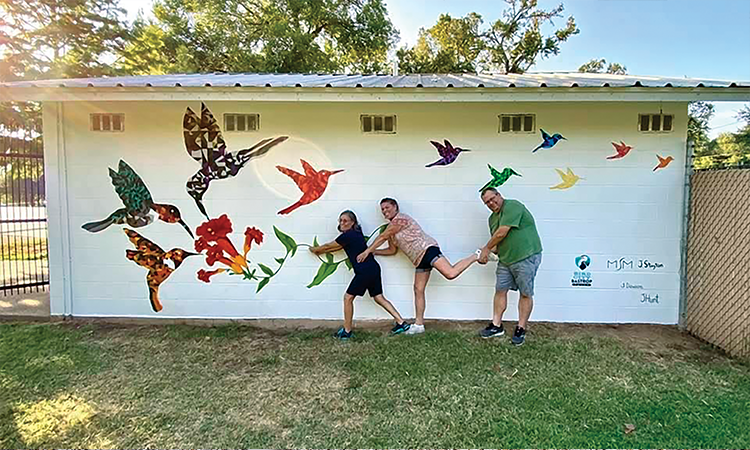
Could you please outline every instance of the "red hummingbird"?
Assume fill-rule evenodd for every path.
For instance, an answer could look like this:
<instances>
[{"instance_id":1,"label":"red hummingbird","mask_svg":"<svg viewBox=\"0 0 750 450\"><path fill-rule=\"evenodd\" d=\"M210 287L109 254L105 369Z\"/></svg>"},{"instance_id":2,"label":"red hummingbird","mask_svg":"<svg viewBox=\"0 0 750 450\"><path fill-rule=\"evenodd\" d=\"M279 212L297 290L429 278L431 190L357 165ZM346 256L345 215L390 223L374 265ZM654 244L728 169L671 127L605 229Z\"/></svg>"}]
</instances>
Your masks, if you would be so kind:
<instances>
[{"instance_id":1,"label":"red hummingbird","mask_svg":"<svg viewBox=\"0 0 750 450\"><path fill-rule=\"evenodd\" d=\"M303 193L302 197L295 203L288 207L278 212L278 214L285 215L304 205L311 203L321 197L327 187L330 176L344 171L342 170L336 170L332 171L324 170L316 171L307 161L300 159L301 163L304 170L305 174L303 175L293 170L280 166L275 166L278 170L292 179Z\"/></svg>"},{"instance_id":2,"label":"red hummingbird","mask_svg":"<svg viewBox=\"0 0 750 450\"><path fill-rule=\"evenodd\" d=\"M621 140L619 144L612 142L612 145L616 148L617 154L605 158L611 160L614 159L618 159L622 158L628 154L633 147L625 144Z\"/></svg>"}]
</instances>

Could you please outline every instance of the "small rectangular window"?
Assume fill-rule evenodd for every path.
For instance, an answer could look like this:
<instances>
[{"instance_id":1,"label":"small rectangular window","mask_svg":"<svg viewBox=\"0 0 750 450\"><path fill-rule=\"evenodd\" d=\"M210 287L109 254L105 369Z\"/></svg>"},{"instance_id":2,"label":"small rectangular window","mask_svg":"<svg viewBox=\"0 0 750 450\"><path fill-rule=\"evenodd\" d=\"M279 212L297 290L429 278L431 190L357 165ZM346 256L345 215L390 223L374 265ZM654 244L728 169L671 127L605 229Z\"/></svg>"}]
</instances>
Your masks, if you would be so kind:
<instances>
[{"instance_id":1,"label":"small rectangular window","mask_svg":"<svg viewBox=\"0 0 750 450\"><path fill-rule=\"evenodd\" d=\"M248 132L259 131L259 114L250 114L224 113L224 130L227 131Z\"/></svg>"},{"instance_id":2,"label":"small rectangular window","mask_svg":"<svg viewBox=\"0 0 750 450\"><path fill-rule=\"evenodd\" d=\"M396 134L396 115L360 115L361 125L361 132L369 134Z\"/></svg>"},{"instance_id":3,"label":"small rectangular window","mask_svg":"<svg viewBox=\"0 0 750 450\"><path fill-rule=\"evenodd\" d=\"M124 131L124 114L118 113L113 114L105 113L94 113L90 114L91 128L92 131L103 132L120 132Z\"/></svg>"},{"instance_id":4,"label":"small rectangular window","mask_svg":"<svg viewBox=\"0 0 750 450\"><path fill-rule=\"evenodd\" d=\"M644 132L669 132L673 131L673 125L674 117L673 115L655 114L641 114L639 117L639 131Z\"/></svg>"},{"instance_id":5,"label":"small rectangular window","mask_svg":"<svg viewBox=\"0 0 750 450\"><path fill-rule=\"evenodd\" d=\"M535 131L535 115L531 114L508 114L508 115L499 115L499 124L498 131L501 133L531 133Z\"/></svg>"}]
</instances>

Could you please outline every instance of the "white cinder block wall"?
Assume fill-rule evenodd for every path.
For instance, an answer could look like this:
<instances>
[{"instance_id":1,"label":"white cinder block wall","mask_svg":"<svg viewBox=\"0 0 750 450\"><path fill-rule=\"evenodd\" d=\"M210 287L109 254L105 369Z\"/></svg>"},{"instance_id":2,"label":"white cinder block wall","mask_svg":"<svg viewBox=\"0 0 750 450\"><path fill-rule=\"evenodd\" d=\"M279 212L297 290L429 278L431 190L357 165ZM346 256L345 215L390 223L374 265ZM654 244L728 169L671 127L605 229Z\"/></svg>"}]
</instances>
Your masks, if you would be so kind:
<instances>
[{"instance_id":1,"label":"white cinder block wall","mask_svg":"<svg viewBox=\"0 0 750 450\"><path fill-rule=\"evenodd\" d=\"M682 223L687 103L386 103L269 103L207 101L207 105L221 123L224 113L260 113L260 131L252 133L224 132L229 150L245 148L266 137L286 135L291 138L248 166L237 177L213 182L203 200L212 218L227 213L234 225L233 243L241 248L244 228L254 226L266 233L263 245L252 250L249 259L276 267L273 258L283 256L285 250L272 233L274 225L300 242L311 243L315 235L321 243L335 239L338 214L345 209L354 209L368 233L384 222L379 210L379 198L391 196L433 236L453 263L488 240L487 211L477 191L489 179L488 162L499 170L511 166L524 177L513 177L500 189L504 196L522 201L534 214L544 247L532 321L676 323L678 319L680 247ZM353 274L342 266L320 286L307 289L320 264L303 248L258 295L256 284L220 273L208 285L196 279L197 270L208 267L201 256L190 258L161 286L162 313L151 312L144 269L125 258L125 249L132 248L120 225L94 235L81 229L82 223L103 218L121 206L107 173L123 158L144 180L156 202L175 204L193 230L204 220L185 190L185 182L200 167L186 152L181 131L186 106L199 113L200 102L143 102L75 102L45 104L45 122L53 315L194 318L294 318L335 319L342 317L341 297ZM474 265L457 280L447 282L435 271L427 290L427 317L446 319L481 319L490 317L495 265ZM323 198L284 217L275 214L301 196L291 179L274 169L279 164L301 172L300 157L319 169L346 169L332 177ZM413 317L412 266L402 254L380 258L386 295L406 317ZM137 231L166 249L174 247L192 249L193 243L181 227L157 222ZM535 113L537 130L532 134L498 134L499 113ZM394 135L363 135L358 117L362 114L397 114L398 133ZM637 132L638 113L660 113L675 115L674 132L649 134ZM439 157L428 141L445 139L470 150L449 167L423 167ZM96 133L89 130L90 112L125 113L124 133ZM592 287L571 287L576 256L589 255ZM569 167L583 179L570 190L549 190L561 181L554 169ZM388 317L368 298L356 300L357 319ZM553 149L530 153L541 141L538 128L567 137ZM626 158L612 161L604 159L615 152L610 142L621 140L635 148ZM666 169L654 172L658 154L676 158ZM512 294L506 318L515 320L517 295ZM637 268L641 259L664 265L656 269ZM619 270L613 262L623 259L634 263Z\"/></svg>"}]
</instances>

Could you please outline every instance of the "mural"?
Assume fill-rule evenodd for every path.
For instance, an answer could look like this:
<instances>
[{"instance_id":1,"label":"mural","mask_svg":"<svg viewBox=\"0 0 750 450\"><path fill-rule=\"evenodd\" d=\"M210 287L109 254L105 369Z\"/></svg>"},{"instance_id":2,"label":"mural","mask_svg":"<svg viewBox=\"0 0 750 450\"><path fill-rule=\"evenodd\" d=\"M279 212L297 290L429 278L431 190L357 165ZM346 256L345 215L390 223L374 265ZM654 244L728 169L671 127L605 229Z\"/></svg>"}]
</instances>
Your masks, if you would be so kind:
<instances>
[{"instance_id":1,"label":"mural","mask_svg":"<svg viewBox=\"0 0 750 450\"><path fill-rule=\"evenodd\" d=\"M672 156L668 156L664 158L657 154L658 155L656 155L659 161L658 165L652 170L655 171L658 169L662 169L665 168L673 161L673 157Z\"/></svg>"},{"instance_id":2,"label":"mural","mask_svg":"<svg viewBox=\"0 0 750 450\"><path fill-rule=\"evenodd\" d=\"M233 232L231 220L225 214L216 219L210 219L197 228L196 232L199 236L195 243L195 250L201 254L205 252L207 264L212 267L218 262L225 266L209 271L201 268L197 273L197 278L206 283L210 283L210 279L215 275L226 272L230 275L238 275L249 281L258 281L256 293L263 289L279 271L289 257L296 253L297 244L292 238L274 227L275 234L286 250L284 258L274 258L279 267L275 270L262 263L257 263L257 267L251 269L249 260L247 256L252 247L253 243L260 245L263 241L264 234L255 227L247 227L244 233L245 237L242 254L238 251L227 235Z\"/></svg>"},{"instance_id":3,"label":"mural","mask_svg":"<svg viewBox=\"0 0 750 450\"><path fill-rule=\"evenodd\" d=\"M172 205L155 203L148 189L142 180L128 164L120 159L117 172L110 168L109 175L116 192L125 207L116 210L110 216L103 220L84 224L82 228L90 232L99 232L114 224L127 224L134 228L143 227L153 222L152 210L156 212L158 219L167 223L180 223L192 238L192 232L182 219L178 208Z\"/></svg>"},{"instance_id":4,"label":"mural","mask_svg":"<svg viewBox=\"0 0 750 450\"><path fill-rule=\"evenodd\" d=\"M619 144L612 142L612 144L617 152L615 155L609 156L605 159L611 160L615 159L619 159L625 157L633 147L625 144L621 140Z\"/></svg>"},{"instance_id":5,"label":"mural","mask_svg":"<svg viewBox=\"0 0 750 450\"><path fill-rule=\"evenodd\" d=\"M543 141L540 145L535 148L532 152L533 153L540 149L550 149L556 145L560 140L568 140L559 133L550 136L549 134L542 129L540 129Z\"/></svg>"},{"instance_id":6,"label":"mural","mask_svg":"<svg viewBox=\"0 0 750 450\"><path fill-rule=\"evenodd\" d=\"M556 185L548 189L556 189L563 190L568 189L574 186L582 178L575 174L573 172L570 168L567 168L567 172L563 172L563 171L559 169L555 169L558 174L561 178L562 182Z\"/></svg>"},{"instance_id":7,"label":"mural","mask_svg":"<svg viewBox=\"0 0 750 450\"><path fill-rule=\"evenodd\" d=\"M446 138L444 141L444 145L436 141L429 141L437 150L441 158L434 162L426 165L427 168L435 166L445 166L454 162L458 157L460 153L471 151L470 149L464 149L460 147L453 147L451 143Z\"/></svg>"},{"instance_id":8,"label":"mural","mask_svg":"<svg viewBox=\"0 0 750 450\"><path fill-rule=\"evenodd\" d=\"M508 167L504 168L502 172L498 171L489 164L488 165L492 178L492 179L488 182L481 188L478 190L481 192L488 188L496 188L502 185L513 175L522 176L511 168Z\"/></svg>"},{"instance_id":9,"label":"mural","mask_svg":"<svg viewBox=\"0 0 750 450\"><path fill-rule=\"evenodd\" d=\"M185 147L189 155L195 160L201 164L201 168L187 181L186 188L188 193L195 201L198 208L207 219L209 218L202 200L212 180L234 177L250 160L265 155L273 147L287 140L288 136L264 139L249 148L232 152L228 152L218 124L209 109L202 102L200 119L188 106L183 119L183 130Z\"/></svg>"},{"instance_id":10,"label":"mural","mask_svg":"<svg viewBox=\"0 0 750 450\"><path fill-rule=\"evenodd\" d=\"M300 160L305 173L304 175L285 167L275 166L280 172L290 177L297 185L304 195L295 203L286 208L279 211L278 214L283 215L288 214L300 207L311 203L320 198L327 188L330 176L344 171L343 169L331 171L325 170L316 171L309 163L304 160Z\"/></svg>"},{"instance_id":11,"label":"mural","mask_svg":"<svg viewBox=\"0 0 750 450\"><path fill-rule=\"evenodd\" d=\"M159 287L182 263L188 256L197 256L197 253L192 253L178 248L174 248L166 252L153 242L145 238L136 232L124 227L124 231L133 245L135 246L136 250L126 250L126 257L142 267L148 269L148 273L146 277L149 293L149 297L152 308L154 312L160 312L163 308L158 296ZM170 261L174 265L174 269L168 265L166 261Z\"/></svg>"}]
</instances>

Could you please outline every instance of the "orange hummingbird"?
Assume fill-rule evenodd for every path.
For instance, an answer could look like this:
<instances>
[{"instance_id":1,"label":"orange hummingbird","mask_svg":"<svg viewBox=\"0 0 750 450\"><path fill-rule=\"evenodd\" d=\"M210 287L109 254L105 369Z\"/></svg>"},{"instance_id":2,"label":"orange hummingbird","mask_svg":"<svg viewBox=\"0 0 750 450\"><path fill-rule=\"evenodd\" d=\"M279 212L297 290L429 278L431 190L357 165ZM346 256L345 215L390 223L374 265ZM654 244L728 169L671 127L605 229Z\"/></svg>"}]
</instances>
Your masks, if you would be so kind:
<instances>
[{"instance_id":1,"label":"orange hummingbird","mask_svg":"<svg viewBox=\"0 0 750 450\"><path fill-rule=\"evenodd\" d=\"M671 161L673 161L673 157L672 156L668 156L665 158L663 158L657 154L658 155L656 155L659 161L659 164L652 170L655 171L658 169L664 168L668 166Z\"/></svg>"},{"instance_id":2,"label":"orange hummingbird","mask_svg":"<svg viewBox=\"0 0 750 450\"><path fill-rule=\"evenodd\" d=\"M301 163L304 170L305 174L303 175L293 170L280 166L275 166L278 170L292 179L303 193L302 197L295 203L288 207L278 212L278 214L285 215L304 205L311 203L321 197L327 187L330 176L344 171L342 170L336 170L332 171L324 170L316 171L307 161L300 159Z\"/></svg>"},{"instance_id":3,"label":"orange hummingbird","mask_svg":"<svg viewBox=\"0 0 750 450\"><path fill-rule=\"evenodd\" d=\"M622 158L628 154L633 147L625 144L621 140L619 144L612 142L612 144L617 152L617 154L608 157L605 159L618 159Z\"/></svg>"},{"instance_id":4,"label":"orange hummingbird","mask_svg":"<svg viewBox=\"0 0 750 450\"><path fill-rule=\"evenodd\" d=\"M166 252L156 244L132 230L124 227L124 231L137 250L126 250L126 257L141 266L149 270L146 278L149 291L149 296L152 308L156 312L161 311L163 307L158 298L158 290L160 286L182 263L187 257L199 254L186 251L182 249L176 248ZM165 261L171 261L174 266L172 269Z\"/></svg>"}]
</instances>

